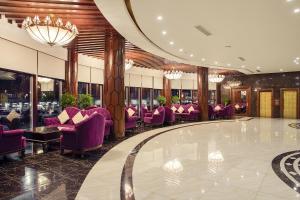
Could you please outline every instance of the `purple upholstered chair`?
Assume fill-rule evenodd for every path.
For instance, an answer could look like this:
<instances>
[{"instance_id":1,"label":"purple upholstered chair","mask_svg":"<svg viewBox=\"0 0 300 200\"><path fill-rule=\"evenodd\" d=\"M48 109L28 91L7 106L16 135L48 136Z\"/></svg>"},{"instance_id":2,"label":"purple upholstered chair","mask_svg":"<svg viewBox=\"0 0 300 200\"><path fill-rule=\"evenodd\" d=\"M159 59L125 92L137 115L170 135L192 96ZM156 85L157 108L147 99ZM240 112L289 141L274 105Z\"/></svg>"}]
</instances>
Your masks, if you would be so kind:
<instances>
[{"instance_id":1,"label":"purple upholstered chair","mask_svg":"<svg viewBox=\"0 0 300 200\"><path fill-rule=\"evenodd\" d=\"M148 125L153 126L163 125L165 118L165 111L164 107L161 106L156 109L150 114L151 113L146 114L146 116L144 118L144 123ZM159 114L154 114L155 112L155 110L157 110Z\"/></svg>"},{"instance_id":2,"label":"purple upholstered chair","mask_svg":"<svg viewBox=\"0 0 300 200\"><path fill-rule=\"evenodd\" d=\"M233 117L234 113L234 107L230 104L226 106L225 105L224 112L224 117L228 119L231 119Z\"/></svg>"},{"instance_id":3,"label":"purple upholstered chair","mask_svg":"<svg viewBox=\"0 0 300 200\"><path fill-rule=\"evenodd\" d=\"M165 122L171 124L175 122L176 120L176 116L172 109L169 107L166 106L164 107L165 111Z\"/></svg>"},{"instance_id":4,"label":"purple upholstered chair","mask_svg":"<svg viewBox=\"0 0 300 200\"><path fill-rule=\"evenodd\" d=\"M113 120L112 120L110 112L105 108L98 107L96 108L82 111L82 115L85 116L86 114L90 116L91 115L95 112L96 112L104 116L105 122L105 136L111 135L109 134L112 132L113 128Z\"/></svg>"},{"instance_id":5,"label":"purple upholstered chair","mask_svg":"<svg viewBox=\"0 0 300 200\"><path fill-rule=\"evenodd\" d=\"M73 127L74 125L73 120L72 122L72 118L81 110L79 108L73 107L68 107L65 109L68 114L70 119L64 124L61 124L58 118L59 117L45 118L44 121L45 126L58 126L69 127Z\"/></svg>"},{"instance_id":6,"label":"purple upholstered chair","mask_svg":"<svg viewBox=\"0 0 300 200\"><path fill-rule=\"evenodd\" d=\"M25 138L21 135L23 135L24 131L19 129L15 130L3 131L3 127L4 126L0 125L0 155L3 155L16 152L20 152L22 157L23 157L25 153L25 149L26 143Z\"/></svg>"},{"instance_id":7,"label":"purple upholstered chair","mask_svg":"<svg viewBox=\"0 0 300 200\"><path fill-rule=\"evenodd\" d=\"M91 105L93 106L90 106L86 108L85 109L85 110L89 110L97 108L99 108L95 105Z\"/></svg>"},{"instance_id":8,"label":"purple upholstered chair","mask_svg":"<svg viewBox=\"0 0 300 200\"><path fill-rule=\"evenodd\" d=\"M152 114L152 112L148 110L148 108L144 105L142 106L141 107L141 115L140 115L142 120L144 120L144 117L147 115Z\"/></svg>"},{"instance_id":9,"label":"purple upholstered chair","mask_svg":"<svg viewBox=\"0 0 300 200\"><path fill-rule=\"evenodd\" d=\"M62 134L61 139L61 154L63 154L65 149L71 150L75 153L80 153L82 157L85 151L93 150L98 148L102 146L104 137L105 124L105 120L104 116L98 113L94 113L88 118L81 122L77 124L72 128L66 127L61 130Z\"/></svg>"},{"instance_id":10,"label":"purple upholstered chair","mask_svg":"<svg viewBox=\"0 0 300 200\"><path fill-rule=\"evenodd\" d=\"M214 111L215 116L217 119L221 119L225 118L225 113L224 106L221 104L219 104L215 106Z\"/></svg>"},{"instance_id":11,"label":"purple upholstered chair","mask_svg":"<svg viewBox=\"0 0 300 200\"><path fill-rule=\"evenodd\" d=\"M137 120L140 118L137 115L129 116L128 111L128 110L129 109L125 108L125 128L126 130L136 128L137 124Z\"/></svg>"}]
</instances>

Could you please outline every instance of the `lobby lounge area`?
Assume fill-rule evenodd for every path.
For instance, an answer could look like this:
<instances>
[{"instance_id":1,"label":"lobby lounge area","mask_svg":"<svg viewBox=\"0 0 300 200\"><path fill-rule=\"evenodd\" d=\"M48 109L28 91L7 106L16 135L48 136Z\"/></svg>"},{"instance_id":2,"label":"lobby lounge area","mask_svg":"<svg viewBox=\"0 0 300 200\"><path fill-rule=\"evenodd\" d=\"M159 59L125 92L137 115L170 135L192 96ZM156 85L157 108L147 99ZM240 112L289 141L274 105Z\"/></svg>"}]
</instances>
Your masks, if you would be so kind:
<instances>
[{"instance_id":1,"label":"lobby lounge area","mask_svg":"<svg viewBox=\"0 0 300 200\"><path fill-rule=\"evenodd\" d=\"M177 1L163 0L144 1L122 0L48 0L2 0L0 7L0 126L0 199L27 200L35 199L56 200L99 200L221 200L284 200L300 199L300 134L300 69L300 46L297 42L300 31L298 24L300 9L299 0L265 1L235 1L219 2L208 0Z\"/></svg>"}]
</instances>

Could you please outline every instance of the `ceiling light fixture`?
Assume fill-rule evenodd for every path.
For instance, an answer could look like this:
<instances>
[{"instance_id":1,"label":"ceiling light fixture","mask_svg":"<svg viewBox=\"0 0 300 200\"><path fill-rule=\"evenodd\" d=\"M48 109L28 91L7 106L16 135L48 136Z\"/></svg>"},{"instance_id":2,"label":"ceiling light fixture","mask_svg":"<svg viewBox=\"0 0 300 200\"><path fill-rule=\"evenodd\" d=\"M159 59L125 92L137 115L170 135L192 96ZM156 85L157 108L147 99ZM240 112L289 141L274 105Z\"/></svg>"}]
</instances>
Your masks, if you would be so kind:
<instances>
[{"instance_id":1,"label":"ceiling light fixture","mask_svg":"<svg viewBox=\"0 0 300 200\"><path fill-rule=\"evenodd\" d=\"M202 58L201 61L204 62L207 60L204 58Z\"/></svg>"},{"instance_id":2,"label":"ceiling light fixture","mask_svg":"<svg viewBox=\"0 0 300 200\"><path fill-rule=\"evenodd\" d=\"M157 16L157 20L161 21L162 19L163 21L163 17L161 16Z\"/></svg>"},{"instance_id":3,"label":"ceiling light fixture","mask_svg":"<svg viewBox=\"0 0 300 200\"><path fill-rule=\"evenodd\" d=\"M183 52L183 51L182 47L180 50L179 48L179 52Z\"/></svg>"},{"instance_id":4,"label":"ceiling light fixture","mask_svg":"<svg viewBox=\"0 0 300 200\"><path fill-rule=\"evenodd\" d=\"M178 70L174 70L174 67L172 70L166 71L164 72L164 76L168 79L173 80L180 79L182 76L183 72Z\"/></svg>"},{"instance_id":5,"label":"ceiling light fixture","mask_svg":"<svg viewBox=\"0 0 300 200\"><path fill-rule=\"evenodd\" d=\"M52 15L50 15L46 16L44 20L40 20L39 16L36 15L34 18L28 17L24 20L22 26L29 34L33 39L41 43L50 45L51 46L61 46L66 45L72 41L79 33L77 27L73 24L70 23L72 22L67 21L65 25L64 24L61 18L57 18Z\"/></svg>"},{"instance_id":6,"label":"ceiling light fixture","mask_svg":"<svg viewBox=\"0 0 300 200\"><path fill-rule=\"evenodd\" d=\"M227 64L228 67L231 67L231 64Z\"/></svg>"},{"instance_id":7,"label":"ceiling light fixture","mask_svg":"<svg viewBox=\"0 0 300 200\"><path fill-rule=\"evenodd\" d=\"M294 59L294 63L297 65L299 65L300 61L300 58L298 57Z\"/></svg>"},{"instance_id":8,"label":"ceiling light fixture","mask_svg":"<svg viewBox=\"0 0 300 200\"><path fill-rule=\"evenodd\" d=\"M294 8L294 13L299 13L300 12L300 8L296 8L295 10Z\"/></svg>"},{"instance_id":9,"label":"ceiling light fixture","mask_svg":"<svg viewBox=\"0 0 300 200\"><path fill-rule=\"evenodd\" d=\"M125 69L126 71L130 69L134 66L134 61L130 59L125 59Z\"/></svg>"},{"instance_id":10,"label":"ceiling light fixture","mask_svg":"<svg viewBox=\"0 0 300 200\"><path fill-rule=\"evenodd\" d=\"M223 81L225 78L225 76L223 75L213 74L209 74L208 76L209 82L215 83L219 83Z\"/></svg>"},{"instance_id":11,"label":"ceiling light fixture","mask_svg":"<svg viewBox=\"0 0 300 200\"><path fill-rule=\"evenodd\" d=\"M194 57L194 54L190 54L190 57Z\"/></svg>"},{"instance_id":12,"label":"ceiling light fixture","mask_svg":"<svg viewBox=\"0 0 300 200\"><path fill-rule=\"evenodd\" d=\"M167 31L162 31L162 35L166 35L167 33Z\"/></svg>"},{"instance_id":13,"label":"ceiling light fixture","mask_svg":"<svg viewBox=\"0 0 300 200\"><path fill-rule=\"evenodd\" d=\"M169 42L170 45L174 45L174 42L172 41Z\"/></svg>"}]
</instances>

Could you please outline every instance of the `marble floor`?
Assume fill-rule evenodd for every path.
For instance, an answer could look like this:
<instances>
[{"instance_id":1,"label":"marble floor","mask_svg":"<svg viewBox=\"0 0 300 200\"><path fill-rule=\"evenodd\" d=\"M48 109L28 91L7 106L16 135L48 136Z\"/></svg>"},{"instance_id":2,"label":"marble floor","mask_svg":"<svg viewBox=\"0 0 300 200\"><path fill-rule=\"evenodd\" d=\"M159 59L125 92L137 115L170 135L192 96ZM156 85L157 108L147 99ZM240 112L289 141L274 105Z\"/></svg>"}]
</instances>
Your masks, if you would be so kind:
<instances>
[{"instance_id":1,"label":"marble floor","mask_svg":"<svg viewBox=\"0 0 300 200\"><path fill-rule=\"evenodd\" d=\"M152 130L139 134L124 141L114 147L103 156L93 167L89 172L75 199L84 200L100 199L107 200L222 200L285 200L300 199L298 187L300 183L299 157L300 141L300 130L288 125L300 121L284 119L244 118L245 119L186 124Z\"/></svg>"}]
</instances>

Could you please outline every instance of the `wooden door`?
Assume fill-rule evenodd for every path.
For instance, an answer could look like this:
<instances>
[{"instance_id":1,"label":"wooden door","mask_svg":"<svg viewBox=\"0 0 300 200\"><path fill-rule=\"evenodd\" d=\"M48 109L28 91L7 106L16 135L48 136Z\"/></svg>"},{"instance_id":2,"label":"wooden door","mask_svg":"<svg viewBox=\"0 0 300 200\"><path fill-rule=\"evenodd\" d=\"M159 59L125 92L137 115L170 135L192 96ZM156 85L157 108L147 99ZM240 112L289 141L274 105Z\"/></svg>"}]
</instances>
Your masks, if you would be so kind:
<instances>
[{"instance_id":1,"label":"wooden door","mask_svg":"<svg viewBox=\"0 0 300 200\"><path fill-rule=\"evenodd\" d=\"M260 117L264 117L268 118L272 117L272 92L270 91L261 91L259 94L259 113Z\"/></svg>"},{"instance_id":2,"label":"wooden door","mask_svg":"<svg viewBox=\"0 0 300 200\"><path fill-rule=\"evenodd\" d=\"M297 119L298 117L298 105L299 93L298 89L282 89L281 92L281 117L286 118L293 119Z\"/></svg>"}]
</instances>

